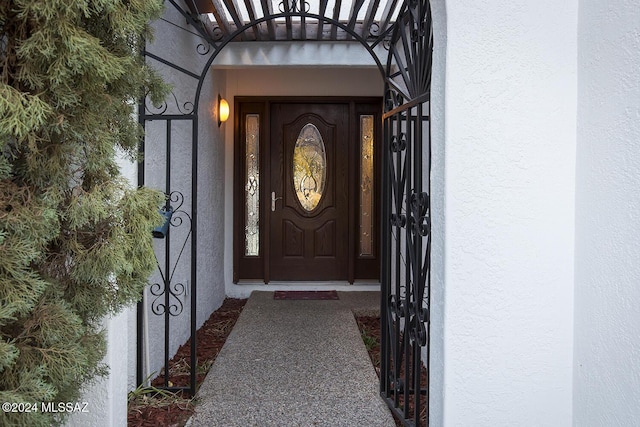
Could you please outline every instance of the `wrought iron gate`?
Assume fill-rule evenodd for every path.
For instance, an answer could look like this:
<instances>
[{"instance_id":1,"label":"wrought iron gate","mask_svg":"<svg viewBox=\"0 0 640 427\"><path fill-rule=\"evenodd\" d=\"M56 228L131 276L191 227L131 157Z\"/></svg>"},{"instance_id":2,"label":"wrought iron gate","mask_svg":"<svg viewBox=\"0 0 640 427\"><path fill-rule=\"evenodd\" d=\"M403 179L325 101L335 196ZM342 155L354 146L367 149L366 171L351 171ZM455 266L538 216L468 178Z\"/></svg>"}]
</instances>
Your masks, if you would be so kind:
<instances>
[{"instance_id":1,"label":"wrought iron gate","mask_svg":"<svg viewBox=\"0 0 640 427\"><path fill-rule=\"evenodd\" d=\"M165 225L153 231L153 236L156 240L156 258L158 270L148 288L147 297L137 305L137 383L142 384L149 379L143 369L145 365L144 357L150 350L142 344L149 341L147 335L150 317L144 315L148 309L156 319L162 319L163 339L164 344L162 350L163 369L158 373L153 386L174 392L185 391L194 396L196 389L196 373L197 369L196 346L197 278L196 270L197 226L196 220L198 191L197 182L197 113L189 107L174 106L181 114L173 114L170 106L165 104L155 108L145 101L139 107L139 121L148 130L149 123L154 122L164 126L164 138L151 147L156 155L162 153L164 160L162 175L154 187L163 188L166 199L160 210L165 219ZM175 151L172 135L178 123L191 128L191 140L192 152L190 165L193 170L190 186L191 190L186 196L182 191L174 189L172 178L173 165L172 158ZM188 324L189 332L189 356L171 360L171 332L178 320ZM170 381L171 373L175 373L176 367L185 364L188 371L188 380L175 384ZM146 185L148 179L143 162L138 169L138 185ZM182 270L181 279L188 275L188 281L177 280L176 270ZM139 149L143 154L147 147L143 140ZM188 262L184 256L190 248L190 256Z\"/></svg>"},{"instance_id":2,"label":"wrought iron gate","mask_svg":"<svg viewBox=\"0 0 640 427\"><path fill-rule=\"evenodd\" d=\"M431 170L430 107L431 63L433 38L429 3L425 1L409 0L400 18L389 47L388 72L385 101L383 171L382 278L381 325L382 329L381 358L381 393L394 413L407 426L428 425L429 329L431 223L430 218L430 174Z\"/></svg>"},{"instance_id":3,"label":"wrought iron gate","mask_svg":"<svg viewBox=\"0 0 640 427\"><path fill-rule=\"evenodd\" d=\"M191 225L187 238L191 246L190 286L172 283L171 240L166 242L164 264L159 264L162 280L155 289L159 300L158 313L165 317L165 347L168 343L169 325L178 308L171 309L172 300L190 290L191 339L191 392L195 391L196 240L198 179L198 109L202 87L211 64L223 48L234 40L314 40L319 41L356 40L371 54L385 81L384 146L382 157L383 176L382 213L382 295L381 306L382 340L381 393L391 409L407 426L428 425L428 405L430 258L430 97L432 46L433 40L429 0L388 0L379 22L374 19L381 1L353 0L347 21L338 19L341 2L337 1L333 11L328 10L328 0L319 0L319 10L312 12L310 3L303 0L277 0L245 1L249 18L245 19L234 0L166 0L167 8L174 12L177 20L163 19L166 24L194 35L197 40L192 49L200 60L197 64L178 64L171 51L162 48L155 52L143 52L148 61L160 65L190 83L195 89L187 102L181 102L174 96L175 106L150 111L148 104L142 102L139 113L141 123L161 122L166 124L166 193L176 195L171 185L170 162L172 128L179 123L189 123L191 127L191 181L187 206L182 208ZM386 68L378 56L379 46L385 46ZM163 210L168 211L178 201L170 198ZM144 323L143 308L139 306L138 320L140 326ZM138 367L142 366L142 349L139 342ZM361 23L357 18L360 9L367 11ZM145 177L143 169L138 183L144 184ZM332 27L330 31L323 31L324 23ZM180 240L179 245L187 245L187 240ZM169 357L165 349L165 363ZM206 15L215 16L215 22Z\"/></svg>"}]
</instances>

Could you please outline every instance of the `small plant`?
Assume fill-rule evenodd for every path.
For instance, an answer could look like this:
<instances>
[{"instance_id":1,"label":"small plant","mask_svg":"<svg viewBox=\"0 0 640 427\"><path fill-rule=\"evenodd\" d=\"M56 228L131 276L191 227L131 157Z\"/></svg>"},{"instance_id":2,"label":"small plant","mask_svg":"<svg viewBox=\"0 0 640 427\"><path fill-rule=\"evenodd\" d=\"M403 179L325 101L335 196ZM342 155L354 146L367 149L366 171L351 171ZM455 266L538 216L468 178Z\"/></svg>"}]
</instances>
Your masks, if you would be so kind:
<instances>
[{"instance_id":1,"label":"small plant","mask_svg":"<svg viewBox=\"0 0 640 427\"><path fill-rule=\"evenodd\" d=\"M376 338L369 335L368 335L366 330L363 330L362 334L362 338L365 345L367 349L367 351L370 351L374 349L379 343L378 343Z\"/></svg>"},{"instance_id":2,"label":"small plant","mask_svg":"<svg viewBox=\"0 0 640 427\"><path fill-rule=\"evenodd\" d=\"M176 404L191 405L192 399L184 398L181 394L162 389L152 386L139 385L135 390L128 392L128 402L131 409L140 406L147 406L152 405L158 407Z\"/></svg>"},{"instance_id":3,"label":"small plant","mask_svg":"<svg viewBox=\"0 0 640 427\"><path fill-rule=\"evenodd\" d=\"M369 355L372 363L379 376L380 362L380 343L379 332L375 325L379 325L379 318L361 317L356 318L359 329L360 329L361 337Z\"/></svg>"}]
</instances>

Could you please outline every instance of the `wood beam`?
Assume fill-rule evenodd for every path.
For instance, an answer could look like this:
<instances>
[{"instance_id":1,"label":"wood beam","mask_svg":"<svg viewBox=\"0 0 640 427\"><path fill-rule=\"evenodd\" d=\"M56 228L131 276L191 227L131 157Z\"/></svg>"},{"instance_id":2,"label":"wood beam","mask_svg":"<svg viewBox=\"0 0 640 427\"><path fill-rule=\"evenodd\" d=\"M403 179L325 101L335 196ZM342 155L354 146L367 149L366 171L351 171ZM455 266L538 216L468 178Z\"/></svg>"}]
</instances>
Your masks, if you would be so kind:
<instances>
[{"instance_id":1,"label":"wood beam","mask_svg":"<svg viewBox=\"0 0 640 427\"><path fill-rule=\"evenodd\" d=\"M248 13L248 17L250 22L256 22L256 11L254 3L252 0L244 0L245 5ZM252 28L256 36L256 40L263 40L263 36L260 32L259 24L253 24Z\"/></svg>"},{"instance_id":2,"label":"wood beam","mask_svg":"<svg viewBox=\"0 0 640 427\"><path fill-rule=\"evenodd\" d=\"M371 27L374 21L375 15L379 7L380 0L370 0L367 9L363 23L361 34L362 38L366 40L370 34Z\"/></svg>"},{"instance_id":3,"label":"wood beam","mask_svg":"<svg viewBox=\"0 0 640 427\"><path fill-rule=\"evenodd\" d=\"M224 3L237 29L243 28L244 24L239 13L239 6L236 0L223 0ZM241 40L247 40L247 36L245 33L241 33Z\"/></svg>"},{"instance_id":4,"label":"wood beam","mask_svg":"<svg viewBox=\"0 0 640 427\"><path fill-rule=\"evenodd\" d=\"M385 8L381 17L379 25L380 25L380 33L384 32L390 23L393 13L397 6L398 0L389 0L385 6Z\"/></svg>"},{"instance_id":5,"label":"wood beam","mask_svg":"<svg viewBox=\"0 0 640 427\"><path fill-rule=\"evenodd\" d=\"M221 2L220 0L211 0L212 4L213 10L212 12L215 18L216 22L218 26L222 32L223 36L227 36L231 33L231 29L225 13L226 8Z\"/></svg>"},{"instance_id":6,"label":"wood beam","mask_svg":"<svg viewBox=\"0 0 640 427\"><path fill-rule=\"evenodd\" d=\"M328 0L320 0L318 16L325 16L326 11L328 2ZM317 40L322 40L323 36L323 28L324 22L323 20L319 20L318 24L317 35Z\"/></svg>"},{"instance_id":7,"label":"wood beam","mask_svg":"<svg viewBox=\"0 0 640 427\"><path fill-rule=\"evenodd\" d=\"M341 6L341 0L336 0L333 12L333 18L335 21L339 21L340 10ZM333 25L331 29L331 40L337 40L337 33L338 27L334 25Z\"/></svg>"},{"instance_id":8,"label":"wood beam","mask_svg":"<svg viewBox=\"0 0 640 427\"><path fill-rule=\"evenodd\" d=\"M349 30L354 31L357 18L357 16L364 3L364 0L353 0L349 18L347 26ZM347 33L347 40L351 40L352 38L351 34Z\"/></svg>"},{"instance_id":9,"label":"wood beam","mask_svg":"<svg viewBox=\"0 0 640 427\"><path fill-rule=\"evenodd\" d=\"M273 5L272 0L261 0L261 4L264 17L269 17L273 15ZM267 25L268 33L270 40L276 40L276 26L273 20L270 19L266 21Z\"/></svg>"}]
</instances>

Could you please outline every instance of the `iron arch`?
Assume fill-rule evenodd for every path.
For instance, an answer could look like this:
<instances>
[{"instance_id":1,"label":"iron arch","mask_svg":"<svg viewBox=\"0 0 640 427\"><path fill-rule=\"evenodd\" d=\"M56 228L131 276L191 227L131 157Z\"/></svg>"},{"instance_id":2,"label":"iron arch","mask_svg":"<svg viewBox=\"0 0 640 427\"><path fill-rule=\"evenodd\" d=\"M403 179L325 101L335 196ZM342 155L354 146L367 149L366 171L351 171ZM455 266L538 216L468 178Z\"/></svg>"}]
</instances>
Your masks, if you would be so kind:
<instances>
[{"instance_id":1,"label":"iron arch","mask_svg":"<svg viewBox=\"0 0 640 427\"><path fill-rule=\"evenodd\" d=\"M254 19L244 24L226 36L221 36L217 38L212 34L204 29L202 20L179 6L175 0L168 1L186 20L193 28L197 30L198 34L207 44L202 53L206 55L210 54L199 75L197 88L193 103L194 110L197 110L203 82L213 63L222 49L242 34L261 23L281 19L299 18L310 19L323 22L339 28L346 32L366 50L375 62L380 75L385 81L389 76L383 63L374 50L376 46L389 42L394 26L390 26L369 43L362 35L351 28L348 24L327 16L300 11L294 8L290 11L273 14ZM155 55L149 55L149 51L144 54L169 65L159 57ZM187 71L178 66L177 70L183 72ZM202 44L199 48L206 45Z\"/></svg>"},{"instance_id":2,"label":"iron arch","mask_svg":"<svg viewBox=\"0 0 640 427\"><path fill-rule=\"evenodd\" d=\"M200 17L187 7L182 7L174 0L167 1L187 21L192 29L180 29L194 33L203 41L196 48L199 57L206 57L197 73L168 58L145 50L144 55L195 81L196 88L191 99L181 104L173 93L176 108L152 107L143 99L139 107L139 121L144 126L153 120L167 122L166 144L170 153L171 123L187 121L191 127L191 186L190 205L187 209L189 229L191 304L190 314L192 369L190 386L183 388L195 393L195 316L197 288L198 140L198 109L204 81L213 63L223 48L246 32L260 24L283 19L315 20L340 29L365 48L375 62L385 84L383 121L384 136L382 158L383 178L382 205L381 328L382 341L380 393L392 411L407 426L428 425L429 332L431 225L430 183L431 163L430 118L431 68L433 37L430 0L405 0L399 7L395 21L374 37L364 37L353 25L331 17L290 8L283 12L251 19L225 34L218 34L208 29ZM154 287L168 308L176 290L169 273L171 266L167 263L163 277L164 282ZM144 380L141 369L143 349L138 343L138 383ZM172 243L167 238L164 259L168 259L172 244L182 245L181 255L188 241ZM142 302L138 308L139 334L144 320ZM138 184L145 184L145 168L139 167ZM167 329L173 315L167 308L163 314ZM380 58L374 49L384 46L387 58ZM166 193L176 197L167 182ZM167 199L166 212L171 208L171 198ZM142 140L141 152L146 151ZM165 168L170 169L170 158Z\"/></svg>"}]
</instances>

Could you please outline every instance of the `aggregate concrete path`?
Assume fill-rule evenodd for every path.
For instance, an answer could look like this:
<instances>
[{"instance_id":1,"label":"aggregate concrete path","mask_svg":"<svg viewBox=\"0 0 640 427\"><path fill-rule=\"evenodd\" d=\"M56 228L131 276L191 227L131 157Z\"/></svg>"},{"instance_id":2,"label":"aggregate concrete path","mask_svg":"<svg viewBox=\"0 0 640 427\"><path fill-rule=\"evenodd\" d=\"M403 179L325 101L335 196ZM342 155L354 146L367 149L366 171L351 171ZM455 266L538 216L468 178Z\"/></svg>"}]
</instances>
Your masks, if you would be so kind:
<instances>
[{"instance_id":1,"label":"aggregate concrete path","mask_svg":"<svg viewBox=\"0 0 640 427\"><path fill-rule=\"evenodd\" d=\"M363 343L353 315L354 310L362 314L376 314L379 294L374 292L357 292L339 293L340 301L273 300L273 292L253 292L226 342L198 392L196 411L190 422L190 427L233 426L288 427L324 426L329 427L395 427L394 420L378 393L378 380Z\"/></svg>"}]
</instances>

